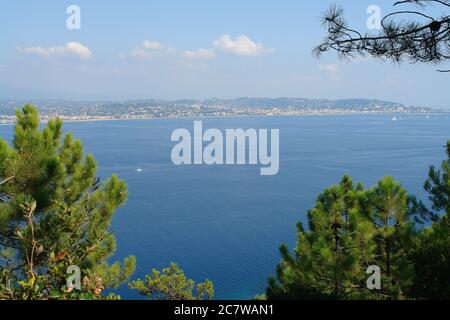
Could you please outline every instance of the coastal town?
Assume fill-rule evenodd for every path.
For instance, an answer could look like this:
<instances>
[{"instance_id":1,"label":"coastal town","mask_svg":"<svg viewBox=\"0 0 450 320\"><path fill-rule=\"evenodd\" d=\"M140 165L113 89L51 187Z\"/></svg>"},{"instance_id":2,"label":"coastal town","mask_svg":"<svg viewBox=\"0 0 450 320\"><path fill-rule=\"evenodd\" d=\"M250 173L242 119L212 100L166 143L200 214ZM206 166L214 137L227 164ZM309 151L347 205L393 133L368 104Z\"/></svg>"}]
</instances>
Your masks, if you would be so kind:
<instances>
[{"instance_id":1,"label":"coastal town","mask_svg":"<svg viewBox=\"0 0 450 320\"><path fill-rule=\"evenodd\" d=\"M119 102L111 101L76 101L54 100L0 100L0 123L12 123L15 119L15 109L27 103L38 106L42 120L45 121L52 118L59 117L66 121L109 120L176 118L224 117L241 116L293 116L316 115L384 114L420 113L427 114L442 112L437 109L429 107L414 107L392 102L363 99L331 100L320 99L282 98L271 99L267 98L240 98L234 99L184 100L171 101L161 100L143 100Z\"/></svg>"}]
</instances>

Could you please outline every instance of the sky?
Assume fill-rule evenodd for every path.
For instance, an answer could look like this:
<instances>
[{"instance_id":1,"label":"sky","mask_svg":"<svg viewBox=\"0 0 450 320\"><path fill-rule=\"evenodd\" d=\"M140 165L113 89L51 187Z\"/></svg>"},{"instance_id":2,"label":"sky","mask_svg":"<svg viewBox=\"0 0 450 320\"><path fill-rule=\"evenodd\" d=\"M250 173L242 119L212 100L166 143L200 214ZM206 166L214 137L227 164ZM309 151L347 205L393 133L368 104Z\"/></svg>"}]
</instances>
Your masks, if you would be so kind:
<instances>
[{"instance_id":1,"label":"sky","mask_svg":"<svg viewBox=\"0 0 450 320\"><path fill-rule=\"evenodd\" d=\"M325 33L320 24L321 13L332 3L343 5L348 20L357 30L367 31L368 6L379 5L382 14L391 13L393 1L383 0L350 0L318 1L280 0L250 1L173 0L155 1L150 0L118 1L94 0L53 1L49 0L33 1L2 1L0 9L0 98L13 99L122 100L142 99L219 98L232 98L245 96L266 97L296 97L333 99L350 98L371 98L400 102L408 105L450 108L450 74L436 72L437 67L426 65L394 64L371 59L357 59L349 63L340 61L332 51L318 59L311 54L312 49L323 39ZM71 4L80 7L80 29L68 29L67 20L73 16L66 11ZM430 10L441 13L439 7ZM70 19L72 27L76 20Z\"/></svg>"}]
</instances>

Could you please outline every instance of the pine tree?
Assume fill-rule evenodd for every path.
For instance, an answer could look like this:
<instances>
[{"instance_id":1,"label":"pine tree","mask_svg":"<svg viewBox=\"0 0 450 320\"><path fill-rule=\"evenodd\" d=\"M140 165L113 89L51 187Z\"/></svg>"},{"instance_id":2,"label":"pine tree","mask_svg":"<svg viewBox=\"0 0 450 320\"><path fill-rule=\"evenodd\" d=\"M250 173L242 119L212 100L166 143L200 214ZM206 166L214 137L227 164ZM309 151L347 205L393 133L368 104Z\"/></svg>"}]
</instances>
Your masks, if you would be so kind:
<instances>
[{"instance_id":1,"label":"pine tree","mask_svg":"<svg viewBox=\"0 0 450 320\"><path fill-rule=\"evenodd\" d=\"M372 225L365 215L361 213L360 200L364 193L361 184L354 188L352 180L349 176L345 176L340 184L327 189L318 197L316 206L308 212L309 230L305 231L302 225L298 223L298 233L297 244L293 258L285 245L280 248L282 260L277 269L277 279L273 278L269 279L269 287L266 294L269 299L336 299L359 298L367 297L371 295L366 288L366 269L374 258L375 247L372 241L373 229Z\"/></svg>"},{"instance_id":2,"label":"pine tree","mask_svg":"<svg viewBox=\"0 0 450 320\"><path fill-rule=\"evenodd\" d=\"M424 188L429 194L429 199L431 204L431 208L427 208L423 203L414 199L410 213L418 222L432 222L431 226L427 226L421 230L414 250L410 253L409 258L413 264L415 273L412 286L409 293L412 297L419 299L450 299L450 190L450 141L448 141L446 150L447 152L447 159L442 162L440 171L431 165L429 172L429 177L425 183Z\"/></svg>"},{"instance_id":3,"label":"pine tree","mask_svg":"<svg viewBox=\"0 0 450 320\"><path fill-rule=\"evenodd\" d=\"M150 299L155 300L212 300L214 293L213 284L209 279L202 283L195 284L194 280L190 279L187 279L184 273L177 264L171 263L170 267L163 269L162 273L154 269L151 275L146 275L145 280L137 280L130 283L129 287Z\"/></svg>"},{"instance_id":4,"label":"pine tree","mask_svg":"<svg viewBox=\"0 0 450 320\"><path fill-rule=\"evenodd\" d=\"M111 265L107 262L115 250L115 238L109 227L115 210L124 203L127 197L126 184L115 175L101 183L96 176L96 162L92 155L84 155L82 143L69 133L62 137L62 121L58 119L50 120L43 130L39 129L39 121L37 109L30 105L25 105L22 110L18 110L13 142L12 146L0 139L0 297L12 299L40 299L57 298L61 299L94 298L100 297L103 290L107 288L115 288L128 279L135 267L135 258L131 256L125 259L122 264L118 262ZM82 286L80 290L67 287L67 271L70 266L78 266L82 273Z\"/></svg>"},{"instance_id":5,"label":"pine tree","mask_svg":"<svg viewBox=\"0 0 450 320\"><path fill-rule=\"evenodd\" d=\"M398 299L404 297L404 289L411 285L411 280L413 275L412 264L407 260L407 255L412 247L412 239L414 239L413 228L413 224L409 221L407 213L407 202L408 196L406 190L402 188L400 184L391 177L385 177L373 188L368 191L369 207L369 216L375 228L374 240L377 245L376 250L376 264L382 269L383 289L383 293L388 298Z\"/></svg>"},{"instance_id":6,"label":"pine tree","mask_svg":"<svg viewBox=\"0 0 450 320\"><path fill-rule=\"evenodd\" d=\"M385 177L373 188L366 190L360 184L355 188L350 177L345 176L340 184L327 189L318 197L315 207L308 212L309 228L306 232L300 223L298 226L295 258L289 252L286 246L281 247L282 260L277 269L277 278L270 278L267 293L267 299L394 299L407 298L406 294L411 286L414 274L413 265L409 258L418 235L407 213L407 192L391 177ZM378 266L381 271L382 290L369 290L367 283L368 276L366 272L370 266Z\"/></svg>"}]
</instances>

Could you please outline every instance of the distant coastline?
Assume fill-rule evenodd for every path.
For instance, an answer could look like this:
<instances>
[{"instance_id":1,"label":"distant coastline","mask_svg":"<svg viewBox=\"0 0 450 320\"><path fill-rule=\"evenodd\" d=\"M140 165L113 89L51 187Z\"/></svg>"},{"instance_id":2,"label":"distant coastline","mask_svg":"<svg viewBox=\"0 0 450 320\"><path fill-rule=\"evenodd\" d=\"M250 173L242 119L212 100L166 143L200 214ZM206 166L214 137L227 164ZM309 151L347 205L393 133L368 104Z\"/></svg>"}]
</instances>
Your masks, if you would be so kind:
<instances>
[{"instance_id":1,"label":"distant coastline","mask_svg":"<svg viewBox=\"0 0 450 320\"><path fill-rule=\"evenodd\" d=\"M202 118L264 116L262 117L309 116L355 115L400 114L428 114L449 113L450 111L440 110L435 108L407 106L399 103L372 99L349 99L337 100L294 98L252 98L225 99L191 100L182 100L170 101L153 99L119 102L91 101L39 100L0 100L0 123L6 124L15 123L15 109L26 103L34 104L39 108L42 122L57 117L67 122L84 121L142 120L163 119L179 119Z\"/></svg>"},{"instance_id":2,"label":"distant coastline","mask_svg":"<svg viewBox=\"0 0 450 320\"><path fill-rule=\"evenodd\" d=\"M192 119L205 119L228 118L247 118L251 117L260 118L274 118L297 117L305 117L328 116L360 116L365 115L369 116L382 115L420 115L424 116L431 115L450 115L450 110L448 111L443 111L430 113L416 112L368 112L364 113L360 112L350 113L321 113L294 115L287 114L285 115L235 115L213 116L197 116L175 117L143 117L111 118L94 118L96 117L81 119L73 119L62 116L55 115L53 118L42 118L40 119L42 123L46 123L51 119L58 117L62 119L64 123L94 122L119 121L159 120ZM16 121L4 121L0 120L0 125L14 125Z\"/></svg>"}]
</instances>

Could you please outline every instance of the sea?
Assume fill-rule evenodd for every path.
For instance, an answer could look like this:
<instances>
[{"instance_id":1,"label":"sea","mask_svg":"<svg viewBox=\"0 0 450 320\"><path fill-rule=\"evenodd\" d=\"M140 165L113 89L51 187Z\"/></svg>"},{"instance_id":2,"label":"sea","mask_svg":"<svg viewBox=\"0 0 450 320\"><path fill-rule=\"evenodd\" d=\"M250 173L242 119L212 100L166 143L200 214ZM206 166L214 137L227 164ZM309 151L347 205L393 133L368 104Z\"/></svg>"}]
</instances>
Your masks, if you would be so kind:
<instances>
[{"instance_id":1,"label":"sea","mask_svg":"<svg viewBox=\"0 0 450 320\"><path fill-rule=\"evenodd\" d=\"M94 155L98 163L98 174L103 180L114 173L127 182L129 197L125 205L117 211L111 227L117 239L117 250L111 261L119 260L129 255L136 255L137 269L132 279L142 278L154 268L163 269L173 262L179 263L187 277L199 282L209 279L213 281L216 299L248 299L265 292L268 278L273 275L280 258L278 248L283 243L294 249L296 238L296 223L301 220L306 226L308 209L312 208L319 193L328 186L338 183L344 174L349 174L366 187L372 186L384 176L389 175L401 182L408 192L426 200L423 186L430 165L439 166L446 156L444 147L450 136L450 116L446 114L398 114L356 115L277 117L241 117L186 119L165 119L69 122L64 124L64 130L70 131L84 143L85 151ZM174 129L184 128L193 131L194 120L202 120L204 129L280 129L280 172L273 176L260 176L260 165L220 166L195 165L178 167L171 162L171 151L175 143L170 140ZM118 291L123 299L143 299L123 285ZM10 141L13 129L11 125L2 125L0 129L0 137Z\"/></svg>"}]
</instances>

